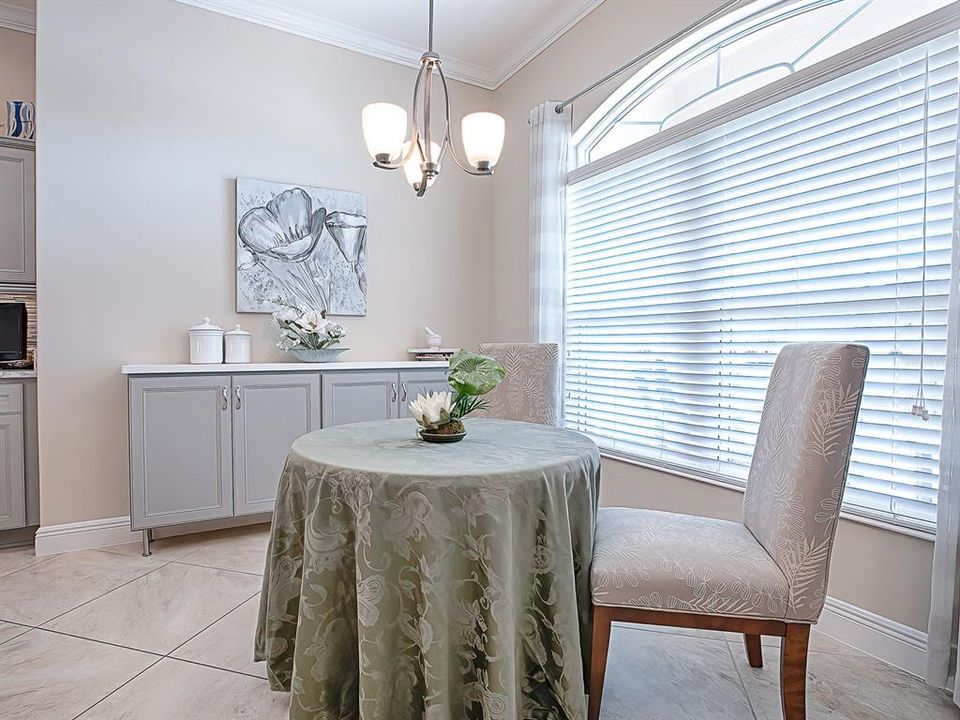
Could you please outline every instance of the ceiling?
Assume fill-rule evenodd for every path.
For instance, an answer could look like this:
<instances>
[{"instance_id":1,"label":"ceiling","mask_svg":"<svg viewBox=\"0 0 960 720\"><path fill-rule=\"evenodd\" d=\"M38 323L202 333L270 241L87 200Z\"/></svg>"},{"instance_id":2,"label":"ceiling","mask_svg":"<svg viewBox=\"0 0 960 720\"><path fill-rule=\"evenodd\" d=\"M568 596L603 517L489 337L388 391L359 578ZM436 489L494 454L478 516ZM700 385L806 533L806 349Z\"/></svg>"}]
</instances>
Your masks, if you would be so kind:
<instances>
[{"instance_id":1,"label":"ceiling","mask_svg":"<svg viewBox=\"0 0 960 720\"><path fill-rule=\"evenodd\" d=\"M441 55L446 76L489 89L497 87L600 4L604 0L435 0L435 48ZM402 64L415 67L427 46L428 0L177 0L183 3ZM0 27L35 33L36 19L36 0L0 0Z\"/></svg>"},{"instance_id":2,"label":"ceiling","mask_svg":"<svg viewBox=\"0 0 960 720\"><path fill-rule=\"evenodd\" d=\"M442 56L444 70L449 77L490 89L498 86L604 0L435 0L435 48ZM427 45L428 0L178 0L185 3L406 65L416 66Z\"/></svg>"}]
</instances>

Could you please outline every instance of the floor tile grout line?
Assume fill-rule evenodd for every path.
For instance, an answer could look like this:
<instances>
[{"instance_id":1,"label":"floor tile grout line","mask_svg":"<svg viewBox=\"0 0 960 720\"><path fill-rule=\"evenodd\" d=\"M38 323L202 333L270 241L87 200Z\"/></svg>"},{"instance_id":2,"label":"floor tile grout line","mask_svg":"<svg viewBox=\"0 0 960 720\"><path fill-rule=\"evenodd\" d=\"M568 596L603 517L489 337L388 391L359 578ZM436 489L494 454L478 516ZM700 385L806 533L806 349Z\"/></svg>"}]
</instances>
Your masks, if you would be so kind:
<instances>
[{"instance_id":1,"label":"floor tile grout line","mask_svg":"<svg viewBox=\"0 0 960 720\"><path fill-rule=\"evenodd\" d=\"M164 655L172 659L182 659L173 657L174 653L202 633L231 614L260 593L261 589L256 591L237 605L181 643Z\"/></svg>"},{"instance_id":2,"label":"floor tile grout line","mask_svg":"<svg viewBox=\"0 0 960 720\"><path fill-rule=\"evenodd\" d=\"M172 656L166 656L162 659L166 659L177 662L182 662L212 669L219 671L232 673L246 677L268 682L268 679L259 675L255 675L250 673L222 667L204 662Z\"/></svg>"},{"instance_id":3,"label":"floor tile grout line","mask_svg":"<svg viewBox=\"0 0 960 720\"><path fill-rule=\"evenodd\" d=\"M99 599L148 575L153 573L170 563L164 562L154 568L123 583L101 594L63 612L34 627L41 629L49 629L44 626L75 610L85 606L94 601Z\"/></svg>"},{"instance_id":4,"label":"floor tile grout line","mask_svg":"<svg viewBox=\"0 0 960 720\"><path fill-rule=\"evenodd\" d=\"M728 653L732 661L734 669L740 682L741 689L747 702L748 707L753 717L753 720L759 720L759 716L758 716L749 692L747 689L745 680L733 652L730 641L726 642ZM761 656L762 654L762 647L761 649Z\"/></svg>"},{"instance_id":5,"label":"floor tile grout line","mask_svg":"<svg viewBox=\"0 0 960 720\"><path fill-rule=\"evenodd\" d=\"M165 657L158 657L155 661L125 681L78 714L74 716L72 720L77 720L102 702L134 680L161 662Z\"/></svg>"},{"instance_id":6,"label":"floor tile grout line","mask_svg":"<svg viewBox=\"0 0 960 720\"><path fill-rule=\"evenodd\" d=\"M250 575L262 578L262 573L258 573L238 570L232 568L228 568L211 565L207 565L195 562L193 563L187 562L183 559L179 559L168 561L171 563L193 567L200 567L228 572L232 572L246 575Z\"/></svg>"},{"instance_id":7,"label":"floor tile grout line","mask_svg":"<svg viewBox=\"0 0 960 720\"><path fill-rule=\"evenodd\" d=\"M96 643L122 649L150 655L160 658L166 657L163 653L130 646L123 645L105 640L88 637L60 630L42 627L35 627L31 630L38 630L49 633Z\"/></svg>"},{"instance_id":8,"label":"floor tile grout line","mask_svg":"<svg viewBox=\"0 0 960 720\"><path fill-rule=\"evenodd\" d=\"M26 566L7 572L0 574L0 580L22 571L36 567L56 558L64 553L59 553L48 556L41 556L42 558Z\"/></svg>"}]
</instances>

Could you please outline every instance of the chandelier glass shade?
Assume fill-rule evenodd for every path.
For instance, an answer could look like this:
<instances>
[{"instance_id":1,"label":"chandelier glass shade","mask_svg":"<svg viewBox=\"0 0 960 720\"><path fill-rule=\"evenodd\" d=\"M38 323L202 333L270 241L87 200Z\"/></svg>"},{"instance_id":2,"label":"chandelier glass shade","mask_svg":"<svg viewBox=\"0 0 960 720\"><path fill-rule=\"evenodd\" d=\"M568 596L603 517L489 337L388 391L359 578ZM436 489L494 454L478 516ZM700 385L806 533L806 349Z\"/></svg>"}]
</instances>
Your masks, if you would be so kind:
<instances>
[{"instance_id":1,"label":"chandelier glass shade","mask_svg":"<svg viewBox=\"0 0 960 720\"><path fill-rule=\"evenodd\" d=\"M450 134L451 113L446 80L441 65L441 58L433 49L433 0L429 0L429 35L428 50L422 55L413 91L411 136L407 139L407 113L401 106L377 101L364 107L361 116L364 140L375 167L390 170L403 169L405 177L419 196L423 196L439 174L442 162L448 153L462 170L473 175L491 175L501 153L505 134L505 122L501 116L490 112L475 112L462 117L461 131L466 159L461 158L452 142ZM434 100L433 92L435 75L442 90L443 112L442 132L436 134L431 126L431 112Z\"/></svg>"}]
</instances>

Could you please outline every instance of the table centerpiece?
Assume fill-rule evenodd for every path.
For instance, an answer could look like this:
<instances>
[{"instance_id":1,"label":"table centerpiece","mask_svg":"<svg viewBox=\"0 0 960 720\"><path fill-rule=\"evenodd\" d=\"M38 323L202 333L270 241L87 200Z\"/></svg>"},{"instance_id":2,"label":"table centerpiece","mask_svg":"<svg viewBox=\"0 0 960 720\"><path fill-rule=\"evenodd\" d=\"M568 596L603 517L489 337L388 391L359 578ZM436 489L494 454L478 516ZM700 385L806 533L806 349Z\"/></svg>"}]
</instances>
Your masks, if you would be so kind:
<instances>
[{"instance_id":1,"label":"table centerpiece","mask_svg":"<svg viewBox=\"0 0 960 720\"><path fill-rule=\"evenodd\" d=\"M409 408L420 427L419 434L423 441L441 443L457 442L465 437L466 431L462 419L469 414L487 408L487 401L482 397L492 391L507 375L502 365L491 357L461 350L450 359L448 374L448 383L452 392L433 392L426 395L420 394L410 403Z\"/></svg>"}]
</instances>

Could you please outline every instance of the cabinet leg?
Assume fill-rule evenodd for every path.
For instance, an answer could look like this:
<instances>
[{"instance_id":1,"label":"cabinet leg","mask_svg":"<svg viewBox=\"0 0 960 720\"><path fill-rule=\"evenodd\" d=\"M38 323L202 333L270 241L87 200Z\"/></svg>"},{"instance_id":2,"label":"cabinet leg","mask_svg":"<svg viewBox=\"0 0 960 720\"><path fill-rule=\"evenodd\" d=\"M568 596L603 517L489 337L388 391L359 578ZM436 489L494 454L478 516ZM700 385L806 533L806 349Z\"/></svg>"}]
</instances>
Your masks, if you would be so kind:
<instances>
[{"instance_id":1,"label":"cabinet leg","mask_svg":"<svg viewBox=\"0 0 960 720\"><path fill-rule=\"evenodd\" d=\"M142 557L148 557L152 554L151 552L150 545L153 539L152 533L152 529L146 529L142 531Z\"/></svg>"}]
</instances>

